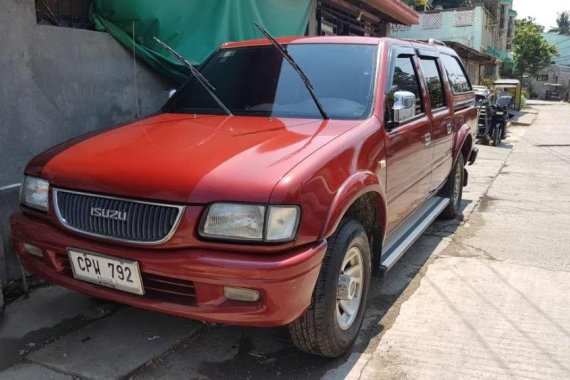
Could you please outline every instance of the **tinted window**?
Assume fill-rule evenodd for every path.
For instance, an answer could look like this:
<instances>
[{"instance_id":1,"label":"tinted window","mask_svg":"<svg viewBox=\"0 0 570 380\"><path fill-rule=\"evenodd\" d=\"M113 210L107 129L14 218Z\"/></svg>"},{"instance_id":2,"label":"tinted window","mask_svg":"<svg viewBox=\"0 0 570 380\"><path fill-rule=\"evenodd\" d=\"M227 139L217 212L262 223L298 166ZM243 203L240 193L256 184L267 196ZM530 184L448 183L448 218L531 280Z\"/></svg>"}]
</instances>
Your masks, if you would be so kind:
<instances>
[{"instance_id":1,"label":"tinted window","mask_svg":"<svg viewBox=\"0 0 570 380\"><path fill-rule=\"evenodd\" d=\"M234 115L249 115L321 118L320 114L306 87L298 75L273 46L258 46L229 49L220 49L200 70L216 89L215 93ZM313 84L316 95L330 117L341 119L363 119L371 113L375 73L377 46L371 45L341 44L292 44L285 47ZM173 98L166 112L200 113L222 113L217 105L195 79L191 79Z\"/></svg>"},{"instance_id":2,"label":"tinted window","mask_svg":"<svg viewBox=\"0 0 570 380\"><path fill-rule=\"evenodd\" d=\"M413 93L416 98L416 115L423 112L419 83L417 75L413 65L412 58L410 57L399 57L396 59L394 73L392 80L392 92L397 91L407 91Z\"/></svg>"},{"instance_id":3,"label":"tinted window","mask_svg":"<svg viewBox=\"0 0 570 380\"><path fill-rule=\"evenodd\" d=\"M467 76L462 66L457 59L457 58L443 54L442 53L441 57L448 76L451 87L453 93L461 93L466 92L471 90L471 85Z\"/></svg>"},{"instance_id":4,"label":"tinted window","mask_svg":"<svg viewBox=\"0 0 570 380\"><path fill-rule=\"evenodd\" d=\"M430 99L431 108L434 109L439 108L445 106L445 98L443 90L443 83L437 62L435 59L425 58L420 59L422 69L425 79Z\"/></svg>"}]
</instances>

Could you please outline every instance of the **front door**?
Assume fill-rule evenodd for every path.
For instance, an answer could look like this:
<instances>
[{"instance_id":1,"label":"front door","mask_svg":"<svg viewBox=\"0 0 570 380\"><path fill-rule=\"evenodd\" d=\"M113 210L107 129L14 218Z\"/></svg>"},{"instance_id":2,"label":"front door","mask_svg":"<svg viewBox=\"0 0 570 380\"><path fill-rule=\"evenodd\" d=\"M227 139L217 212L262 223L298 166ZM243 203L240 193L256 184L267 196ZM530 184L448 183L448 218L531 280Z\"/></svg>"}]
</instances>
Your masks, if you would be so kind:
<instances>
[{"instance_id":1,"label":"front door","mask_svg":"<svg viewBox=\"0 0 570 380\"><path fill-rule=\"evenodd\" d=\"M437 190L446 180L451 170L453 159L453 145L454 125L452 113L445 95L443 83L442 69L436 56L421 55L420 60L425 86L428 92L432 123L432 142L433 146L432 167L432 175L429 188L430 192Z\"/></svg>"},{"instance_id":2,"label":"front door","mask_svg":"<svg viewBox=\"0 0 570 380\"><path fill-rule=\"evenodd\" d=\"M390 92L399 91L410 91L416 96L416 110L413 118L386 131L387 173L387 199L388 209L387 234L389 234L427 198L431 177L432 152L430 119L427 114L418 76L419 63L413 53L398 54L391 69L391 77Z\"/></svg>"}]
</instances>

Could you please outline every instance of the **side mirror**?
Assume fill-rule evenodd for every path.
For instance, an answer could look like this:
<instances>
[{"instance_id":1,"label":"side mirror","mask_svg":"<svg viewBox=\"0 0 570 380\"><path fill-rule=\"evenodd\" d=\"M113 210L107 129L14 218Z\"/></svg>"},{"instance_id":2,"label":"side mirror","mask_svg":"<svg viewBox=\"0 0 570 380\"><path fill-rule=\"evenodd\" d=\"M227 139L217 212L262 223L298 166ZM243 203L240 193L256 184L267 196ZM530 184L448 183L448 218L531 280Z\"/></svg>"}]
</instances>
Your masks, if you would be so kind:
<instances>
[{"instance_id":1,"label":"side mirror","mask_svg":"<svg viewBox=\"0 0 570 380\"><path fill-rule=\"evenodd\" d=\"M169 99L170 98L175 94L177 90L175 89L170 89L168 95Z\"/></svg>"},{"instance_id":2,"label":"side mirror","mask_svg":"<svg viewBox=\"0 0 570 380\"><path fill-rule=\"evenodd\" d=\"M397 125L407 121L414 118L416 109L416 100L415 96L412 92L404 91L396 91L393 96L394 100L393 107L392 106L393 116L392 121Z\"/></svg>"}]
</instances>

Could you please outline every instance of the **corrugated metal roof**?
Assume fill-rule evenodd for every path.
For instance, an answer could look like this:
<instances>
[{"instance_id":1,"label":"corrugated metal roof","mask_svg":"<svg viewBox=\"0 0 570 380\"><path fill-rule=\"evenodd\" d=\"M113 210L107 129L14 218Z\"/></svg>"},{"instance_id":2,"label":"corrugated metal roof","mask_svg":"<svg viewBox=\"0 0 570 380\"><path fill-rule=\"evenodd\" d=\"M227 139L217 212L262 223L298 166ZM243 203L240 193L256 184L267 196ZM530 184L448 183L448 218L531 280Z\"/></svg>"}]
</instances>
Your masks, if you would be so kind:
<instances>
[{"instance_id":1,"label":"corrugated metal roof","mask_svg":"<svg viewBox=\"0 0 570 380\"><path fill-rule=\"evenodd\" d=\"M543 37L550 43L554 45L558 49L559 55L553 59L556 64L558 64L570 66L570 36L560 35L553 33L543 33Z\"/></svg>"}]
</instances>

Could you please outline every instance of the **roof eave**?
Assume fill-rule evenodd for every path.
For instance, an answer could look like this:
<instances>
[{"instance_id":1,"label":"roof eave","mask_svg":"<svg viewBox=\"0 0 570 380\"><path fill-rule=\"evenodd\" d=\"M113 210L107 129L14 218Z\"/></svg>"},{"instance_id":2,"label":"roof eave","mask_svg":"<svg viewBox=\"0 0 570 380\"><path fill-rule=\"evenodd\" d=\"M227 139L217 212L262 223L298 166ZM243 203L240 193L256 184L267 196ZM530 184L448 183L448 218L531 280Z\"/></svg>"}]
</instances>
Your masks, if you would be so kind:
<instances>
[{"instance_id":1,"label":"roof eave","mask_svg":"<svg viewBox=\"0 0 570 380\"><path fill-rule=\"evenodd\" d=\"M387 1L385 0L362 0L362 2L376 9L385 14L396 22L406 25L410 25L419 24L419 15L414 9L403 2L404 1L398 0Z\"/></svg>"}]
</instances>

